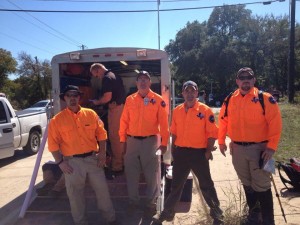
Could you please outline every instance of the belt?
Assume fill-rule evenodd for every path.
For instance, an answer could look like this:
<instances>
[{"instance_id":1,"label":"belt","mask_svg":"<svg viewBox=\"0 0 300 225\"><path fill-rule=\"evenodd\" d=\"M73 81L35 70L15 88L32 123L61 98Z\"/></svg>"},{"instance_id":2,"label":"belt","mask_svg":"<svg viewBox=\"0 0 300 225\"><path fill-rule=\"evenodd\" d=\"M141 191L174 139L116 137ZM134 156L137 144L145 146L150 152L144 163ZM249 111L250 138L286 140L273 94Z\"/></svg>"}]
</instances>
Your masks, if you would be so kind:
<instances>
[{"instance_id":1,"label":"belt","mask_svg":"<svg viewBox=\"0 0 300 225\"><path fill-rule=\"evenodd\" d=\"M269 142L266 140L265 141L259 142L240 142L234 141L232 142L238 145L247 146L255 144L265 143Z\"/></svg>"},{"instance_id":2,"label":"belt","mask_svg":"<svg viewBox=\"0 0 300 225\"><path fill-rule=\"evenodd\" d=\"M93 151L90 152L81 154L77 154L73 155L73 157L84 158L90 156L95 152Z\"/></svg>"},{"instance_id":3,"label":"belt","mask_svg":"<svg viewBox=\"0 0 300 225\"><path fill-rule=\"evenodd\" d=\"M206 150L206 148L197 148L187 147L175 146L175 148L185 150Z\"/></svg>"},{"instance_id":4,"label":"belt","mask_svg":"<svg viewBox=\"0 0 300 225\"><path fill-rule=\"evenodd\" d=\"M156 136L156 135L142 136L137 136L127 135L127 136L137 139L142 140L147 138Z\"/></svg>"}]
</instances>

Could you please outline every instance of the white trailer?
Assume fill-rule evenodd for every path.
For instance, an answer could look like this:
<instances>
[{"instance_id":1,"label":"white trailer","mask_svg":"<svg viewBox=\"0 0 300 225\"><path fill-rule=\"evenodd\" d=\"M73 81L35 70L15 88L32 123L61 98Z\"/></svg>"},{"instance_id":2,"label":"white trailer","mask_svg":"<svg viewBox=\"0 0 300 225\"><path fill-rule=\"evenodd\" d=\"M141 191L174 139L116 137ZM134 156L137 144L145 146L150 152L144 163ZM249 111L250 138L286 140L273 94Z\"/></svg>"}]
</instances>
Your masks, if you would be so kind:
<instances>
[{"instance_id":1,"label":"white trailer","mask_svg":"<svg viewBox=\"0 0 300 225\"><path fill-rule=\"evenodd\" d=\"M84 92L84 95L81 102L81 106L89 106L89 99L94 99L99 97L99 90L101 90L101 82L97 79L92 77L89 71L91 64L98 62L104 64L106 68L119 75L123 80L126 92L126 96L136 91L136 75L139 71L144 70L150 73L152 82L151 89L162 95L167 105L166 109L170 115L170 102L171 80L168 55L163 50L132 48L101 48L84 50L65 53L54 56L52 60L52 95L54 102L54 114L58 113L65 105L63 101L60 101L59 94L66 85L74 85L79 86L80 90ZM102 109L94 108L99 114L103 113Z\"/></svg>"}]
</instances>

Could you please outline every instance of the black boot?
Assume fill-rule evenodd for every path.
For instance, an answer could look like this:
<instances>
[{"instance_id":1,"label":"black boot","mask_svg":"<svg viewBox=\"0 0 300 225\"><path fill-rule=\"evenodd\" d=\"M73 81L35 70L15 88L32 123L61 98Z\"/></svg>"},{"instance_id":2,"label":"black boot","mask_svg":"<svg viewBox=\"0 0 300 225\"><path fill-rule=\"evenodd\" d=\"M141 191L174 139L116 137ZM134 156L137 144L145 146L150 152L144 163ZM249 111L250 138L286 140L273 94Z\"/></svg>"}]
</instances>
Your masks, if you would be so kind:
<instances>
[{"instance_id":1,"label":"black boot","mask_svg":"<svg viewBox=\"0 0 300 225\"><path fill-rule=\"evenodd\" d=\"M257 193L253 190L251 186L247 186L243 185L244 189L247 203L249 210L246 223L244 224L251 225L256 225L260 224L261 220L260 218L261 216L261 212L260 205L258 199Z\"/></svg>"},{"instance_id":2,"label":"black boot","mask_svg":"<svg viewBox=\"0 0 300 225\"><path fill-rule=\"evenodd\" d=\"M220 207L220 202L219 202L215 188L214 187L211 189L207 189L201 188L201 191L204 198L206 202L210 208L210 215L213 219L214 222L212 223L215 225L219 225L224 224L223 219L224 219L223 212Z\"/></svg>"},{"instance_id":3,"label":"black boot","mask_svg":"<svg viewBox=\"0 0 300 225\"><path fill-rule=\"evenodd\" d=\"M257 192L259 201L261 206L261 211L262 215L263 225L275 225L274 217L274 213L273 200L271 188L266 191L262 192Z\"/></svg>"}]
</instances>

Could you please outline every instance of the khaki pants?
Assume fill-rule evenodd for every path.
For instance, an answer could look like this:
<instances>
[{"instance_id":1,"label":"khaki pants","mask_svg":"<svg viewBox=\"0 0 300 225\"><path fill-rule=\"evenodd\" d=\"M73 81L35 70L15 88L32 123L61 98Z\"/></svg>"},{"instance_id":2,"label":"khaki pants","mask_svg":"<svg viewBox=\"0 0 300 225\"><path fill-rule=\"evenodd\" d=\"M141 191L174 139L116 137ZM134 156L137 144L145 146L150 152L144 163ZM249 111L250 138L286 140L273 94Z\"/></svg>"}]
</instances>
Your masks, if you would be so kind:
<instances>
[{"instance_id":1,"label":"khaki pants","mask_svg":"<svg viewBox=\"0 0 300 225\"><path fill-rule=\"evenodd\" d=\"M261 151L265 150L266 146L266 143L261 143L244 146L233 143L232 146L232 159L233 165L237 173L237 174L243 185L252 187L254 191L261 192L266 191L271 188L271 184L270 173L263 170L259 168L259 160Z\"/></svg>"},{"instance_id":2,"label":"khaki pants","mask_svg":"<svg viewBox=\"0 0 300 225\"><path fill-rule=\"evenodd\" d=\"M123 170L124 163L123 160L123 152L121 147L119 133L120 123L120 119L123 109L123 103L122 105L118 105L115 103L111 103L110 105L109 103L108 118L108 129L109 139L111 144L112 154L112 170L114 171L118 171Z\"/></svg>"},{"instance_id":3,"label":"khaki pants","mask_svg":"<svg viewBox=\"0 0 300 225\"><path fill-rule=\"evenodd\" d=\"M141 140L130 137L127 138L127 142L126 153L124 157L125 167L125 172L126 176L129 199L130 202L137 204L139 201L139 181L141 172L145 173L144 174L147 186L146 192L147 202L149 204L155 203L158 195L157 184L158 162L158 158L155 153L158 146L158 136L153 136Z\"/></svg>"},{"instance_id":4,"label":"khaki pants","mask_svg":"<svg viewBox=\"0 0 300 225\"><path fill-rule=\"evenodd\" d=\"M72 216L74 221L76 225L83 225L87 224L87 220L85 212L86 208L85 197L85 188L86 180L87 178L96 195L97 205L102 215L106 220L110 222L115 220L115 212L111 200L109 193L108 188L105 177L103 168L97 167L97 160L96 156L92 155L85 158L65 157L71 167L73 168L73 172L70 174L65 174L66 188L70 203Z\"/></svg>"}]
</instances>

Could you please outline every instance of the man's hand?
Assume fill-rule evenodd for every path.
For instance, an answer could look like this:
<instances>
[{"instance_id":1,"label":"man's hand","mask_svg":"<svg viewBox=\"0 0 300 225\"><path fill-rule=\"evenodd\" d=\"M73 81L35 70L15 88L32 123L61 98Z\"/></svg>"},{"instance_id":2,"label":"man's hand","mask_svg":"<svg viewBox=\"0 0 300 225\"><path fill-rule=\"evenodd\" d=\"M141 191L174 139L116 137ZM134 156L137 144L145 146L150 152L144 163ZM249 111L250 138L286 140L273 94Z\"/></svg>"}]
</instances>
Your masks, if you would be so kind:
<instances>
[{"instance_id":1,"label":"man's hand","mask_svg":"<svg viewBox=\"0 0 300 225\"><path fill-rule=\"evenodd\" d=\"M156 150L161 150L161 153L162 155L166 153L167 149L167 146L160 145L158 149Z\"/></svg>"},{"instance_id":2,"label":"man's hand","mask_svg":"<svg viewBox=\"0 0 300 225\"><path fill-rule=\"evenodd\" d=\"M207 160L213 160L213 156L211 151L207 149L205 152L205 156Z\"/></svg>"},{"instance_id":3,"label":"man's hand","mask_svg":"<svg viewBox=\"0 0 300 225\"><path fill-rule=\"evenodd\" d=\"M266 148L263 152L262 154L262 158L263 158L265 162L271 159L273 155L275 152L276 151L270 148Z\"/></svg>"},{"instance_id":4,"label":"man's hand","mask_svg":"<svg viewBox=\"0 0 300 225\"><path fill-rule=\"evenodd\" d=\"M219 148L222 154L226 157L226 154L225 153L227 149L227 146L224 144L219 144Z\"/></svg>"},{"instance_id":5,"label":"man's hand","mask_svg":"<svg viewBox=\"0 0 300 225\"><path fill-rule=\"evenodd\" d=\"M72 174L73 172L73 168L69 165L67 161L63 160L65 161L62 161L59 165L60 168L64 174Z\"/></svg>"},{"instance_id":6,"label":"man's hand","mask_svg":"<svg viewBox=\"0 0 300 225\"><path fill-rule=\"evenodd\" d=\"M102 153L101 152L97 154L98 162L97 160L97 165L98 167L102 167L103 168L105 166L106 162L106 153L104 153L106 152Z\"/></svg>"}]
</instances>

